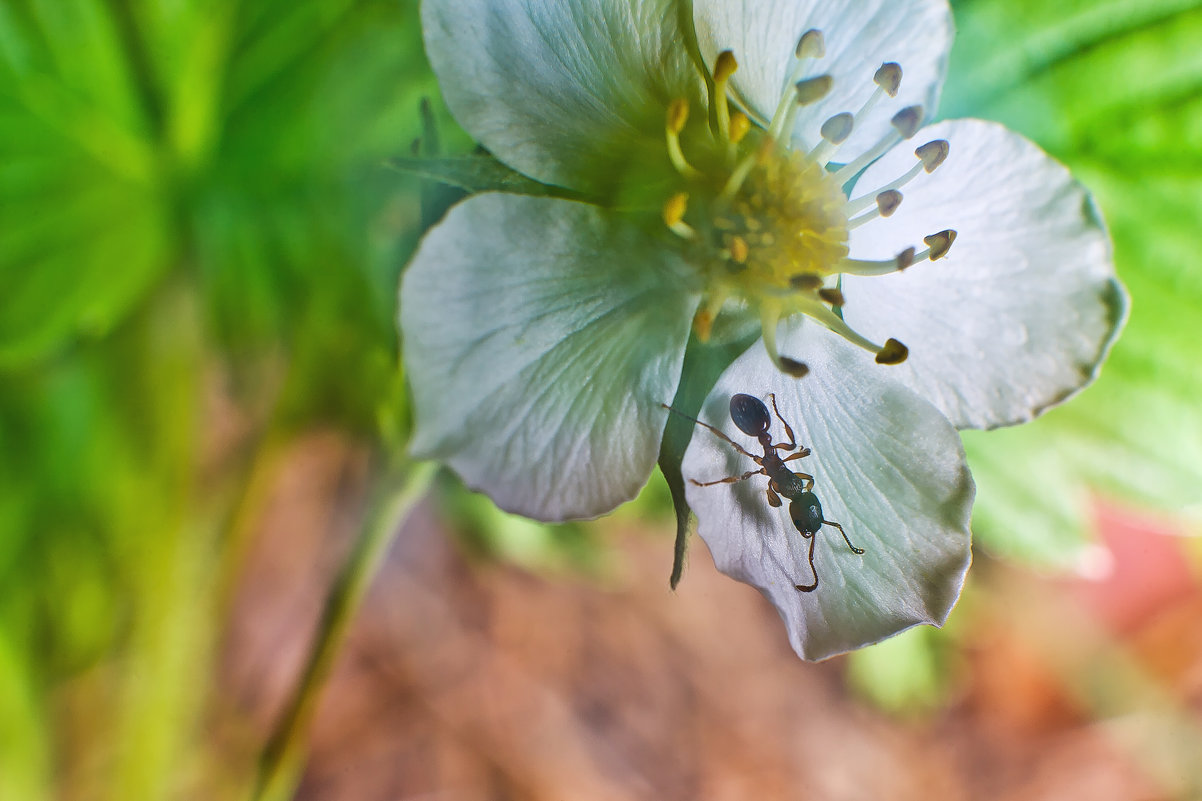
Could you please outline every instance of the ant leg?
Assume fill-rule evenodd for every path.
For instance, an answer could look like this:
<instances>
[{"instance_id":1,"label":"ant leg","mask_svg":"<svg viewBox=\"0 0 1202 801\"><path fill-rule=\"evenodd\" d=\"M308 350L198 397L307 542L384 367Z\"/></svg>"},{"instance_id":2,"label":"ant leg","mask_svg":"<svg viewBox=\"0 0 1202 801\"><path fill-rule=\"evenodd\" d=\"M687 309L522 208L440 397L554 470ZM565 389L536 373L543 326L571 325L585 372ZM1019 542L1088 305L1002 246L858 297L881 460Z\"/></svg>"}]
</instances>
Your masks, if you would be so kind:
<instances>
[{"instance_id":1,"label":"ant leg","mask_svg":"<svg viewBox=\"0 0 1202 801\"><path fill-rule=\"evenodd\" d=\"M761 469L747 472L739 476L734 476L708 482L699 482L693 479L689 479L690 483L701 487L727 483L734 483L745 480L757 474L764 474L762 467Z\"/></svg>"},{"instance_id":2,"label":"ant leg","mask_svg":"<svg viewBox=\"0 0 1202 801\"><path fill-rule=\"evenodd\" d=\"M771 401L775 413L778 419L782 424L789 439L788 443L782 443L771 446L775 449L792 450L796 447L796 442L794 434L791 428L781 415L778 409L774 393L769 393L768 397Z\"/></svg>"},{"instance_id":3,"label":"ant leg","mask_svg":"<svg viewBox=\"0 0 1202 801\"><path fill-rule=\"evenodd\" d=\"M807 446L805 448L782 459L782 462L788 462L808 456L813 452Z\"/></svg>"},{"instance_id":4,"label":"ant leg","mask_svg":"<svg viewBox=\"0 0 1202 801\"><path fill-rule=\"evenodd\" d=\"M840 532L852 552L858 554L863 554L865 549L858 548L852 544L842 526L837 522L823 520L824 524L836 527Z\"/></svg>"},{"instance_id":5,"label":"ant leg","mask_svg":"<svg viewBox=\"0 0 1202 801\"><path fill-rule=\"evenodd\" d=\"M776 482L770 482L766 490L769 505L774 508L778 508L782 506L782 501L776 489L773 485Z\"/></svg>"},{"instance_id":6,"label":"ant leg","mask_svg":"<svg viewBox=\"0 0 1202 801\"><path fill-rule=\"evenodd\" d=\"M762 464L762 457L752 454L719 430L666 404L660 403L662 407L708 429L714 434L731 445L740 453L752 459L758 464Z\"/></svg>"},{"instance_id":7,"label":"ant leg","mask_svg":"<svg viewBox=\"0 0 1202 801\"><path fill-rule=\"evenodd\" d=\"M818 586L819 581L814 563L814 549L816 539L813 534L806 535L803 531L801 534L809 540L808 559L810 567L814 577L813 583L808 585L795 584L795 589L801 592L813 592Z\"/></svg>"},{"instance_id":8,"label":"ant leg","mask_svg":"<svg viewBox=\"0 0 1202 801\"><path fill-rule=\"evenodd\" d=\"M808 492L812 490L815 482L812 475L801 472L797 472L793 474L798 478L802 479L805 483L804 491ZM788 461L793 458L792 456L787 459L781 461Z\"/></svg>"}]
</instances>

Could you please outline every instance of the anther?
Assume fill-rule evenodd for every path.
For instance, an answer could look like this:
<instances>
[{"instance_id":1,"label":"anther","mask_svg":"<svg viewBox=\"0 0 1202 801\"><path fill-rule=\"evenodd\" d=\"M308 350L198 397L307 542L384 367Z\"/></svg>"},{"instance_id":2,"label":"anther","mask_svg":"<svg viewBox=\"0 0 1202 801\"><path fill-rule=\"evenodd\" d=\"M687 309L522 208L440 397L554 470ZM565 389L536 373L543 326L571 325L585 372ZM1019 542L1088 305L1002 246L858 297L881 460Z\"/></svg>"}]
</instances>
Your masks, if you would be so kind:
<instances>
[{"instance_id":1,"label":"anther","mask_svg":"<svg viewBox=\"0 0 1202 801\"><path fill-rule=\"evenodd\" d=\"M786 356L780 356L780 367L782 371L795 378L801 378L808 374L809 370L808 365L804 363Z\"/></svg>"},{"instance_id":2,"label":"anther","mask_svg":"<svg viewBox=\"0 0 1202 801\"><path fill-rule=\"evenodd\" d=\"M898 340L890 338L880 350L876 354L875 361L880 364L892 365L899 364L905 361L908 356L908 348Z\"/></svg>"},{"instance_id":3,"label":"anther","mask_svg":"<svg viewBox=\"0 0 1202 801\"><path fill-rule=\"evenodd\" d=\"M685 160L681 147L679 136L689 116L689 108L687 100L681 98L674 100L669 104L667 112L665 133L666 139L666 146L671 163L680 174L687 177L697 177L700 173Z\"/></svg>"},{"instance_id":4,"label":"anther","mask_svg":"<svg viewBox=\"0 0 1202 801\"><path fill-rule=\"evenodd\" d=\"M923 238L930 249L929 257L930 261L936 261L946 255L956 238L957 234L955 230L947 229Z\"/></svg>"},{"instance_id":5,"label":"anther","mask_svg":"<svg viewBox=\"0 0 1202 801\"><path fill-rule=\"evenodd\" d=\"M716 60L714 71L714 95L712 99L720 135L728 140L730 139L730 132L731 116L726 94L726 84L737 69L738 65L732 51L726 50L720 53Z\"/></svg>"},{"instance_id":6,"label":"anther","mask_svg":"<svg viewBox=\"0 0 1202 801\"><path fill-rule=\"evenodd\" d=\"M749 254L749 247L746 241L742 236L735 235L730 238L729 249L731 259L738 264L742 264L746 262Z\"/></svg>"},{"instance_id":7,"label":"anther","mask_svg":"<svg viewBox=\"0 0 1202 801\"><path fill-rule=\"evenodd\" d=\"M824 38L821 32L816 29L810 29L801 35L797 43L795 50L795 54L798 59L813 58L822 58L825 54L825 47Z\"/></svg>"},{"instance_id":8,"label":"anther","mask_svg":"<svg viewBox=\"0 0 1202 801\"><path fill-rule=\"evenodd\" d=\"M820 133L823 139L832 144L837 145L843 143L850 135L853 129L854 121L854 116L846 111L831 117L821 126Z\"/></svg>"},{"instance_id":9,"label":"anther","mask_svg":"<svg viewBox=\"0 0 1202 801\"><path fill-rule=\"evenodd\" d=\"M822 286L824 278L821 275L813 273L803 273L794 275L789 278L789 283L792 288L799 291L812 291Z\"/></svg>"},{"instance_id":10,"label":"anther","mask_svg":"<svg viewBox=\"0 0 1202 801\"><path fill-rule=\"evenodd\" d=\"M829 304L833 307L840 307L844 305L845 299L841 291L836 288L823 288L818 290L818 297L823 301Z\"/></svg>"},{"instance_id":11,"label":"anther","mask_svg":"<svg viewBox=\"0 0 1202 801\"><path fill-rule=\"evenodd\" d=\"M876 195L876 202L879 213L881 217L889 217L896 211L902 201L903 197L901 192L893 189L889 189L881 192Z\"/></svg>"},{"instance_id":12,"label":"anther","mask_svg":"<svg viewBox=\"0 0 1202 801\"><path fill-rule=\"evenodd\" d=\"M881 65L874 75L873 79L874 83L887 93L891 97L896 97L899 89L902 76L902 70L899 64L892 62L888 62Z\"/></svg>"},{"instance_id":13,"label":"anther","mask_svg":"<svg viewBox=\"0 0 1202 801\"><path fill-rule=\"evenodd\" d=\"M689 105L687 100L681 98L671 101L668 107L667 116L667 128L670 133L677 136L683 129L687 121L689 114Z\"/></svg>"},{"instance_id":14,"label":"anther","mask_svg":"<svg viewBox=\"0 0 1202 801\"><path fill-rule=\"evenodd\" d=\"M893 116L891 123L903 139L909 139L916 133L922 121L923 107L919 105L914 105L903 109Z\"/></svg>"},{"instance_id":15,"label":"anther","mask_svg":"<svg viewBox=\"0 0 1202 801\"><path fill-rule=\"evenodd\" d=\"M688 197L688 193L680 192L670 197L665 203L663 209L663 220L668 227L672 227L681 221L687 209Z\"/></svg>"},{"instance_id":16,"label":"anther","mask_svg":"<svg viewBox=\"0 0 1202 801\"><path fill-rule=\"evenodd\" d=\"M881 140L873 147L836 171L834 175L836 182L843 183L850 179L879 157L896 143L894 136L899 136L903 139L908 139L916 133L921 123L923 112L921 104L904 108L892 117L891 123L895 131ZM849 203L849 213L868 207L862 204L863 198L858 198ZM867 202L870 206L872 195L869 194ZM880 92L874 92L873 97L879 96ZM869 103L873 102L871 97Z\"/></svg>"},{"instance_id":17,"label":"anther","mask_svg":"<svg viewBox=\"0 0 1202 801\"><path fill-rule=\"evenodd\" d=\"M800 87L798 81L805 72L804 60L822 58L825 54L824 36L816 29L811 29L802 34L795 47L796 62L789 73L788 82ZM780 138L782 132L791 127L793 114L799 104L804 105L821 98L829 89L829 82L826 88L813 99L803 101L796 92L783 92L768 127L768 132L774 138ZM825 78L829 81L829 76L820 76Z\"/></svg>"},{"instance_id":18,"label":"anther","mask_svg":"<svg viewBox=\"0 0 1202 801\"><path fill-rule=\"evenodd\" d=\"M930 173L945 160L948 152L948 144L946 140L934 140L923 145L914 151L920 161L899 178L870 193L852 199L847 203L846 211L849 215L853 215L871 206L881 194L898 189L908 183L924 171ZM854 219L864 222L874 218L874 214Z\"/></svg>"},{"instance_id":19,"label":"anther","mask_svg":"<svg viewBox=\"0 0 1202 801\"><path fill-rule=\"evenodd\" d=\"M899 272L904 270L913 265L916 257L916 249L913 247L908 247L899 253L896 257L896 268Z\"/></svg>"},{"instance_id":20,"label":"anther","mask_svg":"<svg viewBox=\"0 0 1202 801\"><path fill-rule=\"evenodd\" d=\"M890 188L879 191L875 196L869 195L861 197L849 202L846 207L850 213L857 212L870 206L874 201L876 208L860 216L851 218L848 223L849 230L856 228L879 217L889 217L898 209L903 198L902 192Z\"/></svg>"},{"instance_id":21,"label":"anther","mask_svg":"<svg viewBox=\"0 0 1202 801\"><path fill-rule=\"evenodd\" d=\"M709 339L714 321L714 313L707 308L702 308L697 311L693 322L693 326L698 338L701 342L705 342Z\"/></svg>"},{"instance_id":22,"label":"anther","mask_svg":"<svg viewBox=\"0 0 1202 801\"><path fill-rule=\"evenodd\" d=\"M921 146L915 150L915 155L922 160L924 170L930 174L946 160L950 149L948 140L934 140Z\"/></svg>"},{"instance_id":23,"label":"anther","mask_svg":"<svg viewBox=\"0 0 1202 801\"><path fill-rule=\"evenodd\" d=\"M796 94L796 102L800 105L809 105L820 100L828 94L833 84L833 78L828 73L800 81L795 84Z\"/></svg>"},{"instance_id":24,"label":"anther","mask_svg":"<svg viewBox=\"0 0 1202 801\"><path fill-rule=\"evenodd\" d=\"M688 199L688 193L680 192L670 197L665 203L662 210L662 218L667 227L675 233L685 239L693 239L696 235L695 230L682 220L687 209Z\"/></svg>"},{"instance_id":25,"label":"anther","mask_svg":"<svg viewBox=\"0 0 1202 801\"><path fill-rule=\"evenodd\" d=\"M726 50L718 54L715 64L713 79L717 83L725 83L739 67L732 51Z\"/></svg>"},{"instance_id":26,"label":"anther","mask_svg":"<svg viewBox=\"0 0 1202 801\"><path fill-rule=\"evenodd\" d=\"M708 341L715 320L723 306L729 294L728 289L716 288L698 310L694 318L693 326L699 340L703 342Z\"/></svg>"}]
</instances>

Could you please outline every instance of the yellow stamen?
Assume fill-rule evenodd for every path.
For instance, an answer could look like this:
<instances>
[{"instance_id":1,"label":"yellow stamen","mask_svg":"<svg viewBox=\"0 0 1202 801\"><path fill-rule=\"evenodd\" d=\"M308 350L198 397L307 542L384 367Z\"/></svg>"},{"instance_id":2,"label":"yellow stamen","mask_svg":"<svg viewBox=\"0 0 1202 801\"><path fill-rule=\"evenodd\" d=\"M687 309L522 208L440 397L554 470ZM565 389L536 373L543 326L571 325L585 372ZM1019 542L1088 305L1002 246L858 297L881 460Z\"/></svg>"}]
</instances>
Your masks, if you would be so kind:
<instances>
[{"instance_id":1,"label":"yellow stamen","mask_svg":"<svg viewBox=\"0 0 1202 801\"><path fill-rule=\"evenodd\" d=\"M684 192L679 192L670 197L665 203L662 210L662 217L667 227L680 236L687 239L692 239L696 236L696 232L693 228L683 221L683 217L687 210L688 200L688 194Z\"/></svg>"},{"instance_id":2,"label":"yellow stamen","mask_svg":"<svg viewBox=\"0 0 1202 801\"><path fill-rule=\"evenodd\" d=\"M737 263L742 264L746 262L749 254L749 247L745 239L742 236L736 235L731 238L729 247L732 260Z\"/></svg>"},{"instance_id":3,"label":"yellow stamen","mask_svg":"<svg viewBox=\"0 0 1202 801\"><path fill-rule=\"evenodd\" d=\"M729 290L721 286L713 289L703 307L699 308L694 319L693 328L699 340L703 342L707 342L711 334L713 323L729 296Z\"/></svg>"},{"instance_id":4,"label":"yellow stamen","mask_svg":"<svg viewBox=\"0 0 1202 801\"><path fill-rule=\"evenodd\" d=\"M727 85L731 77L737 69L738 65L732 51L727 50L720 53L717 58L714 71L714 106L720 137L731 140L731 115L727 99Z\"/></svg>"},{"instance_id":5,"label":"yellow stamen","mask_svg":"<svg viewBox=\"0 0 1202 801\"><path fill-rule=\"evenodd\" d=\"M772 154L775 144L771 138L765 137L755 151L745 157L732 171L720 194L723 199L728 200L733 199L754 167L758 164L765 162Z\"/></svg>"},{"instance_id":6,"label":"yellow stamen","mask_svg":"<svg viewBox=\"0 0 1202 801\"><path fill-rule=\"evenodd\" d=\"M741 112L736 111L731 115L730 122L730 140L731 144L739 144L750 130L751 124L749 118Z\"/></svg>"},{"instance_id":7,"label":"yellow stamen","mask_svg":"<svg viewBox=\"0 0 1202 801\"><path fill-rule=\"evenodd\" d=\"M688 101L682 98L672 101L668 108L665 132L668 155L675 169L683 176L693 178L701 175L685 158L680 144L679 135L686 123L689 115Z\"/></svg>"}]
</instances>

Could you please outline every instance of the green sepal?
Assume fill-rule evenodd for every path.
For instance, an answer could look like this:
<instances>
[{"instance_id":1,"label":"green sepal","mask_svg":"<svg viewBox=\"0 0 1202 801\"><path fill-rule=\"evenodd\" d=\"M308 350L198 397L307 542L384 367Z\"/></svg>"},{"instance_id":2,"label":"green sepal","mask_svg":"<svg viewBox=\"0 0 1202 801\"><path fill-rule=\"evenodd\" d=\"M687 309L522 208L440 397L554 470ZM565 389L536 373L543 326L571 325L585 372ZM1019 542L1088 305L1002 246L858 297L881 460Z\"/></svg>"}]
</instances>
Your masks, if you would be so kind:
<instances>
[{"instance_id":1,"label":"green sepal","mask_svg":"<svg viewBox=\"0 0 1202 801\"><path fill-rule=\"evenodd\" d=\"M392 168L461 189L469 195L492 191L524 195L558 197L577 200L587 199L579 193L560 187L542 183L528 177L510 168L486 152L462 156L428 157L396 157L386 163Z\"/></svg>"},{"instance_id":2,"label":"green sepal","mask_svg":"<svg viewBox=\"0 0 1202 801\"><path fill-rule=\"evenodd\" d=\"M732 362L758 339L758 332L753 335L719 344L700 342L695 334L691 335L686 349L680 382L671 407L681 414L670 414L664 432L658 460L658 464L671 492L676 519L676 531L673 566L670 578L670 586L674 591L681 578L687 549L689 508L685 495L681 463L696 426L695 422L684 416L697 417L702 405L720 376Z\"/></svg>"}]
</instances>

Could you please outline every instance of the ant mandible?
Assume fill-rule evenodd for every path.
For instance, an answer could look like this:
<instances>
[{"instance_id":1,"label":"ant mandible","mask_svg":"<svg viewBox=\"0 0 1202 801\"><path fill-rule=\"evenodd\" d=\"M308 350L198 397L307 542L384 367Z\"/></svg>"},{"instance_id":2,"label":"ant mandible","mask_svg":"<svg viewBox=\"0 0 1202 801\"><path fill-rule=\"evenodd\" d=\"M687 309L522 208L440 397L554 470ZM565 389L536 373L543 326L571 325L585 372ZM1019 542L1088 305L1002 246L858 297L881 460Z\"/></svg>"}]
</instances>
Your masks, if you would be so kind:
<instances>
[{"instance_id":1,"label":"ant mandible","mask_svg":"<svg viewBox=\"0 0 1202 801\"><path fill-rule=\"evenodd\" d=\"M784 427L789 441L774 444L769 430L771 422L767 407L758 397L745 394L734 394L730 401L730 417L743 434L756 438L763 449L762 457L751 453L717 429L666 404L660 405L706 428L757 464L759 468L739 475L707 482L689 481L699 487L736 483L757 475L766 475L769 480L766 492L769 505L774 508L782 506L781 496L790 499L789 513L792 522L802 536L809 541L808 560L814 579L811 585L794 584L799 592L812 592L818 587L818 577L814 562L815 536L824 524L837 528L853 554L863 554L864 550L853 545L840 523L824 519L820 501L812 491L815 479L811 475L790 470L786 463L809 456L812 452L807 446L781 459L778 451L793 451L798 447L792 429L779 413L774 393L768 393L777 418Z\"/></svg>"}]
</instances>

